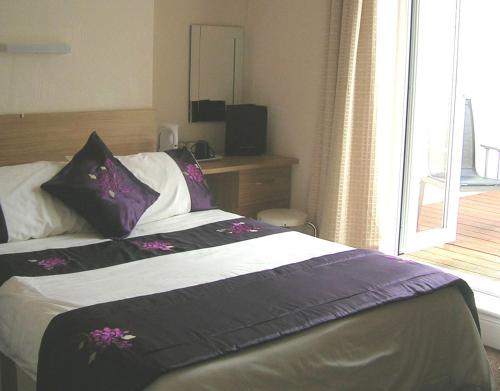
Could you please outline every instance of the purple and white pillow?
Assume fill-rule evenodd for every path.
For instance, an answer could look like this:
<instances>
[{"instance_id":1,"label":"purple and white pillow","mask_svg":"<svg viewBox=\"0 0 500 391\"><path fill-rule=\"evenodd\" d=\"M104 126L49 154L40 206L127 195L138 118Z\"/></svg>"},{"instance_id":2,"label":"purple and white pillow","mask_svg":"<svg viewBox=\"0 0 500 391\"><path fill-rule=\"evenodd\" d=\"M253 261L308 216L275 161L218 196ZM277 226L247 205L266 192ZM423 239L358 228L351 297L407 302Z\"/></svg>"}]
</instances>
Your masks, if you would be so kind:
<instances>
[{"instance_id":1,"label":"purple and white pillow","mask_svg":"<svg viewBox=\"0 0 500 391\"><path fill-rule=\"evenodd\" d=\"M167 150L167 154L176 162L184 176L191 198L191 211L198 211L212 209L216 208L213 197L210 191L200 166L190 151L186 148Z\"/></svg>"},{"instance_id":2,"label":"purple and white pillow","mask_svg":"<svg viewBox=\"0 0 500 391\"><path fill-rule=\"evenodd\" d=\"M177 164L170 156L163 152L145 152L140 154L125 156L114 156L141 181L160 194L156 202L149 208L144 213L137 224L138 226L152 222L162 220L174 216L189 213L191 209L191 202L188 188L183 175L179 169Z\"/></svg>"},{"instance_id":3,"label":"purple and white pillow","mask_svg":"<svg viewBox=\"0 0 500 391\"><path fill-rule=\"evenodd\" d=\"M99 232L106 237L117 239L128 236L135 226L142 215L158 198L159 194L134 176L111 152L95 132L93 132L85 145L61 171L49 181L42 184L41 188L60 200L69 207L75 210L83 217Z\"/></svg>"}]
</instances>

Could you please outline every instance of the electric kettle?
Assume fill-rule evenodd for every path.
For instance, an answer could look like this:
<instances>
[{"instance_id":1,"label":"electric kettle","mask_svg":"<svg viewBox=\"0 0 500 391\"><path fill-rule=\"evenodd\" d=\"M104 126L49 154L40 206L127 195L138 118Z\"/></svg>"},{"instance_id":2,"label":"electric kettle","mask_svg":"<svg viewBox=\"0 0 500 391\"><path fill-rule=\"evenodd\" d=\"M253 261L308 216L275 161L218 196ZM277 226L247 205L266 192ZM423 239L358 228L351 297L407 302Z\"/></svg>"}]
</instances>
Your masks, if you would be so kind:
<instances>
[{"instance_id":1,"label":"electric kettle","mask_svg":"<svg viewBox=\"0 0 500 391\"><path fill-rule=\"evenodd\" d=\"M178 133L179 125L173 124L165 123L160 125L159 133L158 146L158 151L164 151L172 149L176 149L178 146Z\"/></svg>"}]
</instances>

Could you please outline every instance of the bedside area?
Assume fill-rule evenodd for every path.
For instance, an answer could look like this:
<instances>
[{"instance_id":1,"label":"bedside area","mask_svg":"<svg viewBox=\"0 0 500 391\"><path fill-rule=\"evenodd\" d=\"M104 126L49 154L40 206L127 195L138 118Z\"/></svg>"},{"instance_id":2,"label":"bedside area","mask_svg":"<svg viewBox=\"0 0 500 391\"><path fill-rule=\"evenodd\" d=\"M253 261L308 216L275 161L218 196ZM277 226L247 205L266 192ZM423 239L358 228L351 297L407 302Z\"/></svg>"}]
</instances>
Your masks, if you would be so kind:
<instances>
[{"instance_id":1,"label":"bedside area","mask_svg":"<svg viewBox=\"0 0 500 391\"><path fill-rule=\"evenodd\" d=\"M216 161L199 162L218 206L222 209L249 217L255 217L260 210L275 208L286 208L290 207L291 171L293 165L299 162L296 158L268 155L260 156L228 156Z\"/></svg>"}]
</instances>

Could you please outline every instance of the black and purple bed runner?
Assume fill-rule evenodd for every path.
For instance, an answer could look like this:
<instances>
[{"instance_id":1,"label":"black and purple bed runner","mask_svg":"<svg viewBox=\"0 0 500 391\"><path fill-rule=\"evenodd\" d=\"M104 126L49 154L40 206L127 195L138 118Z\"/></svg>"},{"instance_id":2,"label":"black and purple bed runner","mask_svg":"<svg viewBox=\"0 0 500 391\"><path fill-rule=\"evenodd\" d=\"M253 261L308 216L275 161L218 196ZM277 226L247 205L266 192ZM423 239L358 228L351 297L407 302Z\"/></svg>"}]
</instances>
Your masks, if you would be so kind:
<instances>
[{"instance_id":1,"label":"black and purple bed runner","mask_svg":"<svg viewBox=\"0 0 500 391\"><path fill-rule=\"evenodd\" d=\"M240 218L212 223L185 230L150 235L120 240L107 241L89 245L66 248L54 249L22 253L0 255L0 286L11 277L18 276L35 277L79 272L103 268L154 257L188 251L219 246L256 238L287 231L283 228L277 227L247 218Z\"/></svg>"},{"instance_id":2,"label":"black and purple bed runner","mask_svg":"<svg viewBox=\"0 0 500 391\"><path fill-rule=\"evenodd\" d=\"M389 303L408 299L453 285L460 290L477 324L478 320L472 293L466 283L456 277L424 265L366 250L354 250L346 252L318 257L276 268L167 292L90 306L58 315L50 323L43 338L39 356L38 377L38 391L119 390L141 390L160 376L173 370L231 353L252 346Z\"/></svg>"}]
</instances>

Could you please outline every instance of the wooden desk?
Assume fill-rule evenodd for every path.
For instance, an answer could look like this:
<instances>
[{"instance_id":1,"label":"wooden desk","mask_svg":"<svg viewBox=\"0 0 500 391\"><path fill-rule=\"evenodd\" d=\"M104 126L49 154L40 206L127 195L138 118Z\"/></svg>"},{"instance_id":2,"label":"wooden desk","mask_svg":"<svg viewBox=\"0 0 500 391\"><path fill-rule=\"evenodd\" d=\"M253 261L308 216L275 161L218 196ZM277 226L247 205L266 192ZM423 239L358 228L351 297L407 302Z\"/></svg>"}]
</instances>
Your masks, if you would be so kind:
<instances>
[{"instance_id":1,"label":"wooden desk","mask_svg":"<svg viewBox=\"0 0 500 391\"><path fill-rule=\"evenodd\" d=\"M220 160L200 163L203 172L218 205L221 209L251 217L255 217L258 211L271 208L288 208L290 203L291 166L298 163L298 159L278 156L266 155L262 156L237 156L225 157Z\"/></svg>"}]
</instances>

